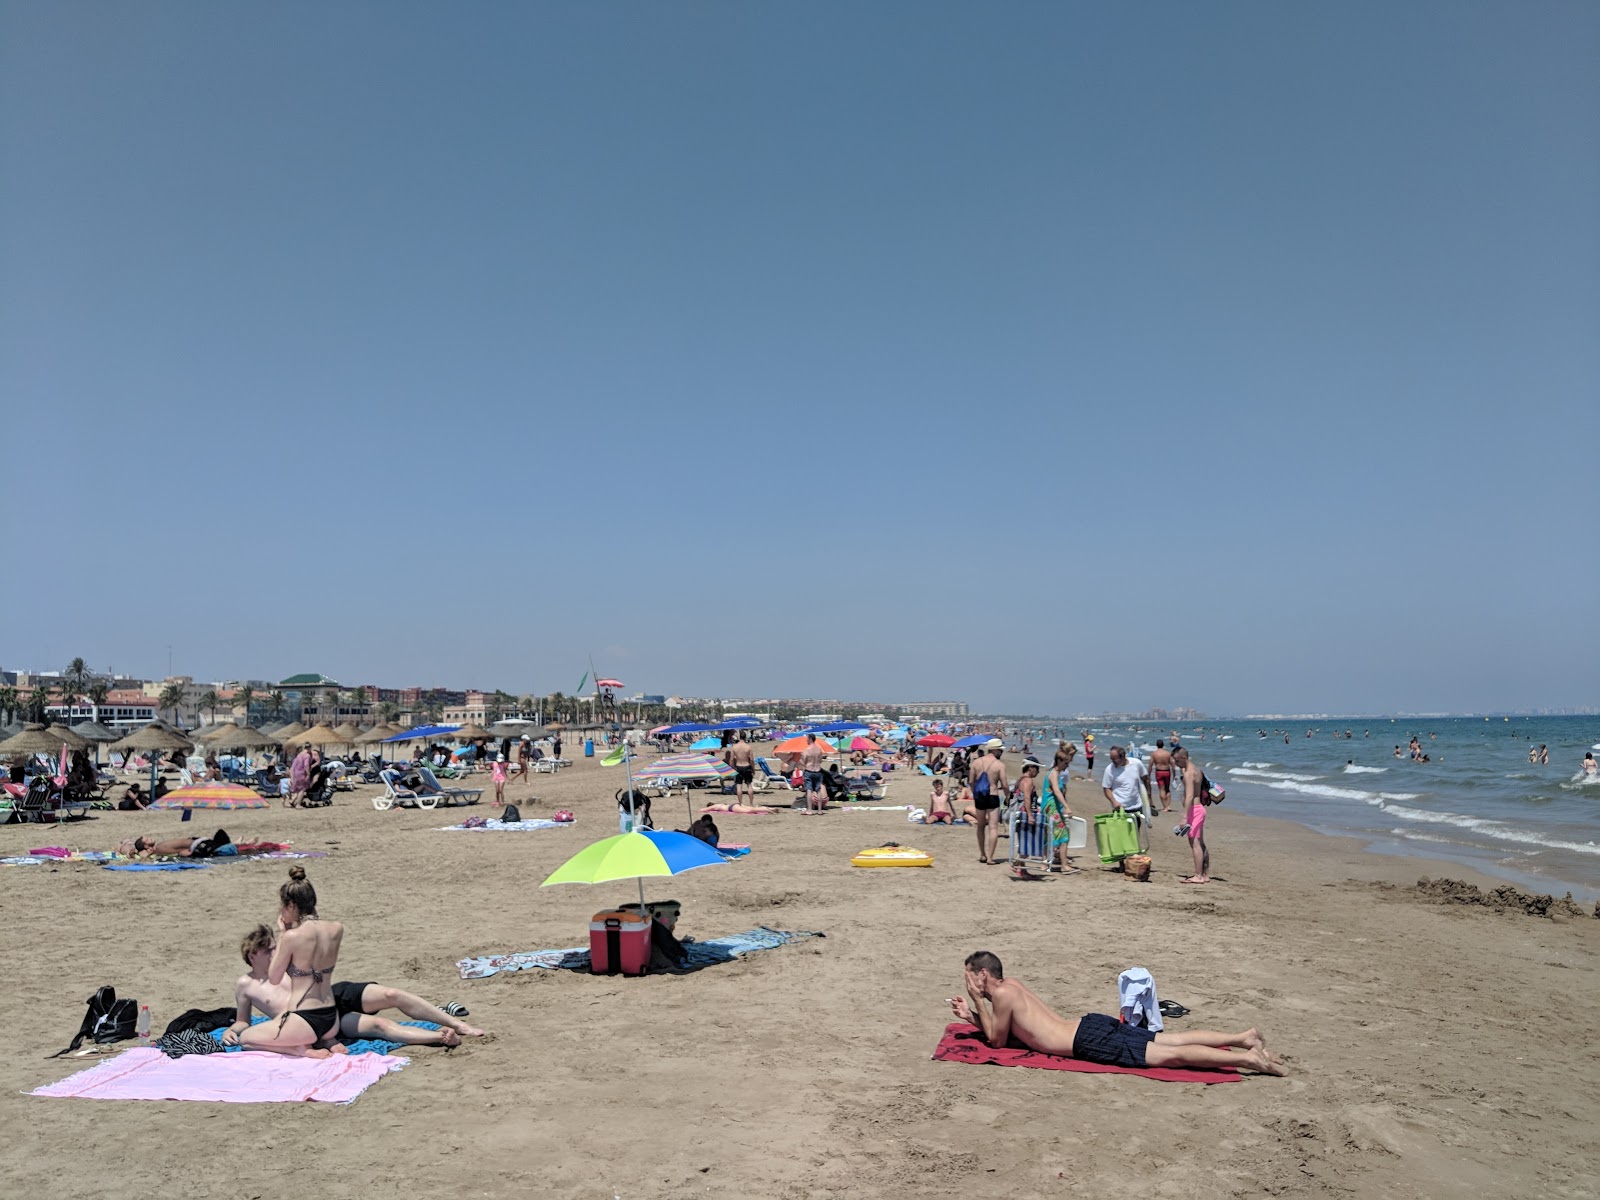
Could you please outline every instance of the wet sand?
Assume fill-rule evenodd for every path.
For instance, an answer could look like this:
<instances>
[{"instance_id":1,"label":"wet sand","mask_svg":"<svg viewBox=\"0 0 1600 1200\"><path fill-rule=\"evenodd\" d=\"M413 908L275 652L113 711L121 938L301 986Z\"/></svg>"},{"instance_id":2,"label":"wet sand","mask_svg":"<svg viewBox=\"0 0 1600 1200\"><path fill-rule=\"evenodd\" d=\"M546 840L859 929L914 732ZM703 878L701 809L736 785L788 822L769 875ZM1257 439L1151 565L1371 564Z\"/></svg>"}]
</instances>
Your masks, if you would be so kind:
<instances>
[{"instance_id":1,"label":"wet sand","mask_svg":"<svg viewBox=\"0 0 1600 1200\"><path fill-rule=\"evenodd\" d=\"M573 808L575 828L506 834L436 832L474 809L374 812L365 789L321 810L223 814L233 838L275 837L330 856L305 862L327 915L348 925L338 976L391 983L439 1001L460 1000L493 1036L448 1053L425 1047L351 1106L118 1103L36 1099L19 1094L98 1060L44 1060L76 1031L87 995L106 982L152 1007L158 1029L184 1008L230 1004L242 933L272 915L286 862L245 863L187 872L129 875L86 865L0 867L0 987L15 1049L0 1059L1 1170L19 1196L710 1197L1120 1195L1595 1196L1600 1146L1600 920L1536 917L1428 902L1411 887L1420 875L1472 876L1454 867L1363 853L1360 844L1217 808L1207 820L1217 883L1186 887L1187 844L1158 824L1151 883L1135 884L1085 854L1083 875L1024 884L977 862L972 830L912 827L900 811L832 811L823 818L718 816L724 840L755 847L738 863L647 883L647 895L684 902L679 931L707 938L764 924L828 934L691 975L629 979L534 971L463 982L453 964L469 954L582 945L591 913L633 897L632 884L538 888L539 881L579 847L613 832L620 773L580 759L572 769L508 789L527 817ZM1164 995L1194 1010L1171 1028L1261 1028L1292 1074L1217 1087L931 1062L967 952L983 948L1065 1013L1115 1010L1118 971L1148 966ZM0 854L46 844L108 849L129 832L209 832L215 820L179 825L176 814L108 814L61 829L0 827ZM851 853L892 839L936 854L931 870L854 870ZM884 803L923 803L926 779L900 777ZM1071 801L1082 816L1105 810L1097 788L1074 779ZM661 801L657 827L683 827L684 803Z\"/></svg>"}]
</instances>

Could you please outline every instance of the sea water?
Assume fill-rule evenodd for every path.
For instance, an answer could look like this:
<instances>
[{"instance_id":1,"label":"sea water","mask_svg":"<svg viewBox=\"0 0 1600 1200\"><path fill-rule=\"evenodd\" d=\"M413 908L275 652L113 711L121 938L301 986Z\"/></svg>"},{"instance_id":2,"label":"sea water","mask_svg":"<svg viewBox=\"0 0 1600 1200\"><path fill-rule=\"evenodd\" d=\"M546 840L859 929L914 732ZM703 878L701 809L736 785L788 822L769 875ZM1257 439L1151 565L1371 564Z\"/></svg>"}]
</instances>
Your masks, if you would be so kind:
<instances>
[{"instance_id":1,"label":"sea water","mask_svg":"<svg viewBox=\"0 0 1600 1200\"><path fill-rule=\"evenodd\" d=\"M1291 820L1328 834L1359 837L1374 851L1456 861L1540 892L1571 892L1588 905L1600 898L1600 779L1582 775L1583 754L1600 741L1600 717L1330 718L1314 720L1257 719L1172 725L1083 723L1061 726L1061 732L1081 745L1084 727L1097 734L1097 775L1112 743L1139 745L1145 758L1158 737L1170 741L1174 731L1213 781L1227 787L1227 804L1245 812ZM1549 748L1549 765L1529 764L1528 752L1543 743ZM1415 734L1430 762L1411 761L1407 743ZM1218 828L1216 853L1225 854L1225 832ZM1048 740L1038 757L1047 762Z\"/></svg>"}]
</instances>

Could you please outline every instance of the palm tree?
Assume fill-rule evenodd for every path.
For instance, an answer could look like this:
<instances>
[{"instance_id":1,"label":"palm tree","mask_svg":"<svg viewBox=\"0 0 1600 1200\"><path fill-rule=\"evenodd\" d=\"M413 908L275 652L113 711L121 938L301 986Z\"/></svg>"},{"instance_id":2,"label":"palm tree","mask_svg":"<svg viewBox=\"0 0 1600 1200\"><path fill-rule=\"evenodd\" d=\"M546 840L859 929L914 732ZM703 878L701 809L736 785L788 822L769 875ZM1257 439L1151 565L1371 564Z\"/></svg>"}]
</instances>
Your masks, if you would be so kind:
<instances>
[{"instance_id":1,"label":"palm tree","mask_svg":"<svg viewBox=\"0 0 1600 1200\"><path fill-rule=\"evenodd\" d=\"M368 696L367 689L363 686L358 686L351 694L352 699L354 704L360 706L366 705L368 701Z\"/></svg>"},{"instance_id":2,"label":"palm tree","mask_svg":"<svg viewBox=\"0 0 1600 1200\"><path fill-rule=\"evenodd\" d=\"M250 709L255 697L255 691L253 687L247 684L235 690L234 705L236 709L242 706L244 725L250 725Z\"/></svg>"},{"instance_id":3,"label":"palm tree","mask_svg":"<svg viewBox=\"0 0 1600 1200\"><path fill-rule=\"evenodd\" d=\"M11 685L2 685L0 689L0 712L4 712L4 717L7 723L13 720L20 707L18 688Z\"/></svg>"},{"instance_id":4,"label":"palm tree","mask_svg":"<svg viewBox=\"0 0 1600 1200\"><path fill-rule=\"evenodd\" d=\"M165 686L158 697L158 711L170 710L172 714L172 720L176 724L178 720L178 711L184 700L184 689L181 684L173 683Z\"/></svg>"},{"instance_id":5,"label":"palm tree","mask_svg":"<svg viewBox=\"0 0 1600 1200\"><path fill-rule=\"evenodd\" d=\"M47 718L46 709L49 702L49 692L45 685L41 684L35 686L30 693L27 709L29 721L36 723L45 723Z\"/></svg>"},{"instance_id":6,"label":"palm tree","mask_svg":"<svg viewBox=\"0 0 1600 1200\"><path fill-rule=\"evenodd\" d=\"M88 686L86 693L93 707L93 720L98 721L100 716L99 709L106 704L110 690L108 685L103 681L97 680Z\"/></svg>"},{"instance_id":7,"label":"palm tree","mask_svg":"<svg viewBox=\"0 0 1600 1200\"><path fill-rule=\"evenodd\" d=\"M199 706L208 710L211 718L211 724L216 724L216 711L221 698L213 687L203 692L199 700Z\"/></svg>"},{"instance_id":8,"label":"palm tree","mask_svg":"<svg viewBox=\"0 0 1600 1200\"><path fill-rule=\"evenodd\" d=\"M63 675L70 720L70 709L79 696L83 694L93 678L93 674L82 657L75 657L70 663Z\"/></svg>"},{"instance_id":9,"label":"palm tree","mask_svg":"<svg viewBox=\"0 0 1600 1200\"><path fill-rule=\"evenodd\" d=\"M274 719L280 718L285 710L286 698L283 692L278 690L272 690L267 694L268 715Z\"/></svg>"},{"instance_id":10,"label":"palm tree","mask_svg":"<svg viewBox=\"0 0 1600 1200\"><path fill-rule=\"evenodd\" d=\"M399 706L392 702L383 702L378 706L377 713L380 723L389 724L399 715Z\"/></svg>"},{"instance_id":11,"label":"palm tree","mask_svg":"<svg viewBox=\"0 0 1600 1200\"><path fill-rule=\"evenodd\" d=\"M492 699L496 707L496 718L502 718L507 714L513 703L513 698L507 693L500 689L496 689L492 695Z\"/></svg>"}]
</instances>

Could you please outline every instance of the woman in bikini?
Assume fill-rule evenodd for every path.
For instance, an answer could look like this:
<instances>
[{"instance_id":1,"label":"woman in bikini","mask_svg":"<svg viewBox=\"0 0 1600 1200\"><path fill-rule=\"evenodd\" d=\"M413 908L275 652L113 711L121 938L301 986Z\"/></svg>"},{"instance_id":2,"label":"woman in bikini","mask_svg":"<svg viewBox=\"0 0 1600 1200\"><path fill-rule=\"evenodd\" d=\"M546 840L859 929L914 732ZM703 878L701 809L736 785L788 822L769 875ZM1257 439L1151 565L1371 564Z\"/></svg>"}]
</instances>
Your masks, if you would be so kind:
<instances>
[{"instance_id":1,"label":"woman in bikini","mask_svg":"<svg viewBox=\"0 0 1600 1200\"><path fill-rule=\"evenodd\" d=\"M321 920L317 913L317 896L302 866L290 867L289 881L281 886L279 924L283 931L273 952L266 978L274 987L289 979L288 1006L279 1018L250 1026L248 1011L241 1012L235 1027L242 1023L249 1026L236 1033L231 1028L224 1040L247 1049L268 1050L292 1056L325 1057L330 1051L316 1047L337 1035L340 1017L332 993L332 977L344 931L341 923Z\"/></svg>"},{"instance_id":2,"label":"woman in bikini","mask_svg":"<svg viewBox=\"0 0 1600 1200\"><path fill-rule=\"evenodd\" d=\"M1042 793L1042 807L1054 817L1052 847L1059 861L1059 871L1063 874L1075 874L1079 871L1069 863L1068 848L1072 832L1068 821L1074 815L1066 799L1069 768L1077 753L1077 746L1071 742L1058 745L1051 768L1044 777Z\"/></svg>"}]
</instances>

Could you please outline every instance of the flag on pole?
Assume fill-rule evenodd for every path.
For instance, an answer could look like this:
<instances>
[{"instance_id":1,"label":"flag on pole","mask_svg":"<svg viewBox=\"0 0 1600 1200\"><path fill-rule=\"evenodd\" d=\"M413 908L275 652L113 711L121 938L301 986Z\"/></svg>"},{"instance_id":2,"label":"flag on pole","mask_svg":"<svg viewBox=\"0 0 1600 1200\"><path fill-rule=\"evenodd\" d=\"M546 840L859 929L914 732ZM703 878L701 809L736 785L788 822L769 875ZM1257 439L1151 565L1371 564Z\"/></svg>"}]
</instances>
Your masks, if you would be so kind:
<instances>
[{"instance_id":1,"label":"flag on pole","mask_svg":"<svg viewBox=\"0 0 1600 1200\"><path fill-rule=\"evenodd\" d=\"M579 695L587 682L589 676L587 670L580 681L580 683L575 690L574 695Z\"/></svg>"}]
</instances>

